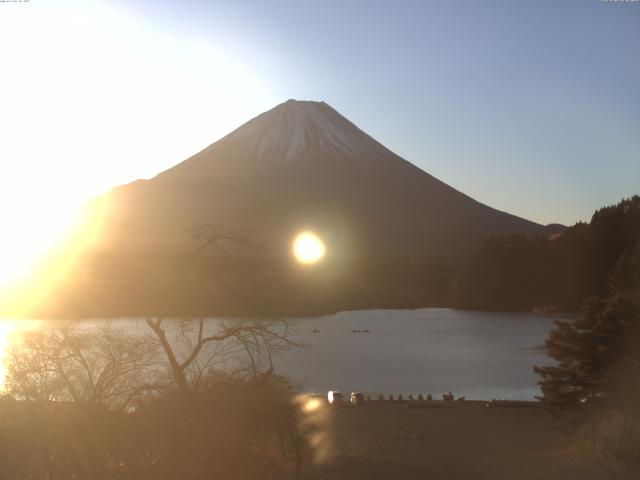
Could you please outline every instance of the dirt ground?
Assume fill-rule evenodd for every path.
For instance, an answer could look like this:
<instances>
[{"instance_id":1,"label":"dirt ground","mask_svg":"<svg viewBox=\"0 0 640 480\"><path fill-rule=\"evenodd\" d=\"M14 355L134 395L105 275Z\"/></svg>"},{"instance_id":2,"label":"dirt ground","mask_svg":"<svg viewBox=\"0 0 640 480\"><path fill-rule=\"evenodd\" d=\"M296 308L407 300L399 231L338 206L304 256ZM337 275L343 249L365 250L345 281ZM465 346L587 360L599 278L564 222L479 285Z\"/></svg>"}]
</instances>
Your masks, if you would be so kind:
<instances>
[{"instance_id":1,"label":"dirt ground","mask_svg":"<svg viewBox=\"0 0 640 480\"><path fill-rule=\"evenodd\" d=\"M607 478L583 456L567 437L551 427L547 414L541 407L510 407L488 408L481 404L468 403L439 408L407 409L400 405L382 405L370 404L360 407L326 407L328 412L327 431L317 440L322 453L329 456L322 464L304 468L302 478L315 479L383 479L387 480L416 479L491 479L598 480Z\"/></svg>"}]
</instances>

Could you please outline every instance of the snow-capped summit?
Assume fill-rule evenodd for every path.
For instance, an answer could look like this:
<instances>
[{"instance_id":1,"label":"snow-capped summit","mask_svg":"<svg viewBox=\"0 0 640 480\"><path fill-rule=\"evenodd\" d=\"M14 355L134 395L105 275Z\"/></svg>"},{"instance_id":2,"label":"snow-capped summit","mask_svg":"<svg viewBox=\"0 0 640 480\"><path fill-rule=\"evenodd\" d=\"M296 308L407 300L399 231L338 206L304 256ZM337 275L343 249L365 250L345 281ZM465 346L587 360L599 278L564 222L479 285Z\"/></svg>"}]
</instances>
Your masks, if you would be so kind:
<instances>
[{"instance_id":1,"label":"snow-capped summit","mask_svg":"<svg viewBox=\"0 0 640 480\"><path fill-rule=\"evenodd\" d=\"M360 146L371 139L354 125L324 102L289 100L273 109L258 116L233 132L225 138L223 143L233 145L253 153L257 162L276 159L287 163L305 150L314 152L356 154Z\"/></svg>"},{"instance_id":2,"label":"snow-capped summit","mask_svg":"<svg viewBox=\"0 0 640 480\"><path fill-rule=\"evenodd\" d=\"M289 100L258 116L230 134L224 141L252 150L257 162L276 159L285 162L290 162L303 151L326 154L339 154L356 155L372 141L370 137L324 102Z\"/></svg>"},{"instance_id":3,"label":"snow-capped summit","mask_svg":"<svg viewBox=\"0 0 640 480\"><path fill-rule=\"evenodd\" d=\"M220 175L239 170L291 168L295 164L306 164L321 163L328 169L331 163L338 162L370 167L382 158L393 154L326 103L322 101L301 101L290 99L270 110L259 115L236 129L195 156L172 169L168 172L181 171L193 168L194 164L206 164Z\"/></svg>"}]
</instances>

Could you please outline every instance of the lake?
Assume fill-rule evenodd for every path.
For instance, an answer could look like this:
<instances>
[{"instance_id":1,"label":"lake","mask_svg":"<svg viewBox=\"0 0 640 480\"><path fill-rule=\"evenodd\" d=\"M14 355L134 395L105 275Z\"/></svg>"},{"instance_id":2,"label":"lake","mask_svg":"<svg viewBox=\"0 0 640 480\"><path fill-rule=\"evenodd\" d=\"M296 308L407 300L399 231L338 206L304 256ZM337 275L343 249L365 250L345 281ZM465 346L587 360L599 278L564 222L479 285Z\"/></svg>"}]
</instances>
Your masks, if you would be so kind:
<instances>
[{"instance_id":1,"label":"lake","mask_svg":"<svg viewBox=\"0 0 640 480\"><path fill-rule=\"evenodd\" d=\"M552 327L553 320L562 317L543 314L482 312L447 309L421 309L417 310L381 310L351 311L318 318L295 320L297 338L309 345L309 349L290 352L276 362L278 370L301 384L305 390L323 392L333 388L346 392L357 390L374 394L424 394L431 393L435 396L448 391L474 399L500 398L530 400L539 394L536 375L532 371L533 366L553 363L540 348ZM370 330L370 333L351 333L355 330ZM319 333L311 333L315 328Z\"/></svg>"},{"instance_id":2,"label":"lake","mask_svg":"<svg viewBox=\"0 0 640 480\"><path fill-rule=\"evenodd\" d=\"M293 350L275 359L276 372L289 377L307 392L325 392L330 389L388 395L430 393L440 398L441 393L451 391L456 395L474 399L502 398L531 401L539 392L532 366L548 365L552 362L540 348L552 327L553 320L567 316L526 313L500 313L428 308L417 310L379 310L349 311L321 317L291 320L294 339L306 344L308 348ZM23 322L0 319L0 358L17 331L27 328L34 328L43 323L36 321ZM132 332L146 332L147 326L138 319L119 319L113 323ZM82 322L89 328L99 321Z\"/></svg>"}]
</instances>

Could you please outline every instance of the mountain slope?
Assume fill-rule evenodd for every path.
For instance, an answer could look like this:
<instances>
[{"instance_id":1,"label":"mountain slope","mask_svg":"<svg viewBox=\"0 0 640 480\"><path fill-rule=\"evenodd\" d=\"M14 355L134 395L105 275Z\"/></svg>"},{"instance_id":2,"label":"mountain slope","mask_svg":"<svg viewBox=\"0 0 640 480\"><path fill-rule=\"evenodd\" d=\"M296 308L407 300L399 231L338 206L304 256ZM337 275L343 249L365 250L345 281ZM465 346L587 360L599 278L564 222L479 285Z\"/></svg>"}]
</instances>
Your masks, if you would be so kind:
<instances>
[{"instance_id":1,"label":"mountain slope","mask_svg":"<svg viewBox=\"0 0 640 480\"><path fill-rule=\"evenodd\" d=\"M486 206L457 191L389 151L325 103L290 100L250 121L189 159L147 181L139 181L116 189L109 194L108 234L104 248L128 251L166 249L188 241L190 228L197 224L204 223L251 230L267 251L274 254L287 254L291 237L301 228L313 228L335 243L328 245L335 255L439 255L444 251L455 252L473 245L485 236L506 233L546 234L544 227Z\"/></svg>"},{"instance_id":2,"label":"mountain slope","mask_svg":"<svg viewBox=\"0 0 640 480\"><path fill-rule=\"evenodd\" d=\"M355 308L410 308L447 305L450 286L458 261L487 236L515 233L547 236L547 228L478 203L391 152L323 102L289 101L255 118L192 157L149 180L141 180L116 188L94 201L89 218L102 225L94 242L68 263L72 267L64 273L55 272L60 281L47 287L46 298L28 315L36 317L105 317L158 315L173 316L212 315L257 316L306 315ZM312 268L301 267L291 257L291 241L303 229L312 229L325 241L327 254L323 261ZM193 234L195 226L209 225L226 234L240 233L254 248L233 248L227 242L224 253L210 248L193 257L199 245Z\"/></svg>"}]
</instances>

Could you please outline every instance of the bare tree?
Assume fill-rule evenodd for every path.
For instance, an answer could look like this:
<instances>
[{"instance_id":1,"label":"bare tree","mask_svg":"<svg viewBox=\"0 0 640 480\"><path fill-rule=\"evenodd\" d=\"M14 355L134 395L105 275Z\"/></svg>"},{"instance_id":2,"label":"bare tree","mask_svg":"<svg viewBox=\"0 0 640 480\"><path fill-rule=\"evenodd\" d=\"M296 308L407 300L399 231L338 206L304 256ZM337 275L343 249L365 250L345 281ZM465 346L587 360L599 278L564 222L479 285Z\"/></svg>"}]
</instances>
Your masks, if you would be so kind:
<instances>
[{"instance_id":1,"label":"bare tree","mask_svg":"<svg viewBox=\"0 0 640 480\"><path fill-rule=\"evenodd\" d=\"M202 318L192 319L171 320L160 318L147 318L146 323L153 333L167 359L173 379L178 390L184 393L197 389L204 375L215 370L223 371L231 378L270 374L273 370L273 356L294 347L304 346L290 339L290 326L285 321L247 320L230 320L206 321ZM194 263L206 250L211 249L228 254L230 246L253 250L258 248L258 243L251 239L248 231L237 231L202 223L195 227L192 233L197 246L189 262Z\"/></svg>"},{"instance_id":2,"label":"bare tree","mask_svg":"<svg viewBox=\"0 0 640 480\"><path fill-rule=\"evenodd\" d=\"M249 229L236 230L227 228L223 226L217 226L205 223L197 225L192 229L192 235L195 242L196 246L191 258L193 260L207 250L212 249L224 253L228 253L234 249L241 249L256 250L260 246L258 242L253 239Z\"/></svg>"},{"instance_id":3,"label":"bare tree","mask_svg":"<svg viewBox=\"0 0 640 480\"><path fill-rule=\"evenodd\" d=\"M13 398L28 400L89 401L100 403L114 409L125 410L136 401L160 388L156 346L143 336L129 335L113 327L110 322L103 323L98 327L89 329L76 322L65 321L47 325L40 329L23 333L19 341L14 343L8 353L6 388Z\"/></svg>"},{"instance_id":4,"label":"bare tree","mask_svg":"<svg viewBox=\"0 0 640 480\"><path fill-rule=\"evenodd\" d=\"M228 320L207 322L202 318L191 320L169 320L161 318L149 318L145 321L155 336L167 359L173 379L178 390L184 393L197 389L205 375L215 370L224 371L228 378L267 375L273 371L273 359L275 355L301 345L291 339L289 333L290 329L288 323L262 320Z\"/></svg>"}]
</instances>

